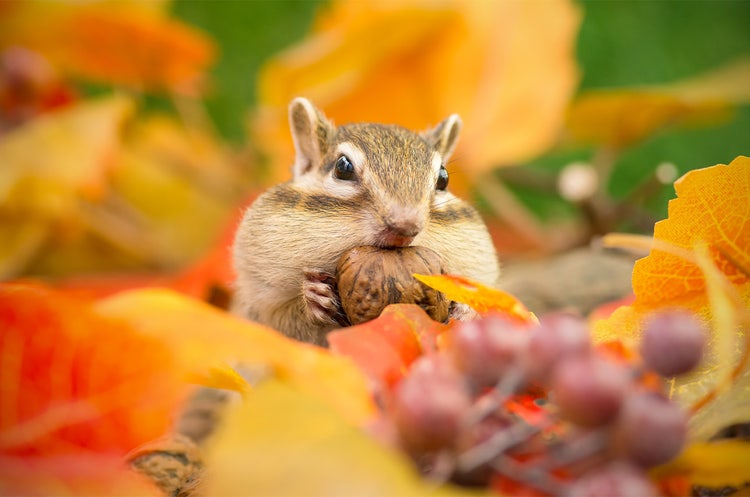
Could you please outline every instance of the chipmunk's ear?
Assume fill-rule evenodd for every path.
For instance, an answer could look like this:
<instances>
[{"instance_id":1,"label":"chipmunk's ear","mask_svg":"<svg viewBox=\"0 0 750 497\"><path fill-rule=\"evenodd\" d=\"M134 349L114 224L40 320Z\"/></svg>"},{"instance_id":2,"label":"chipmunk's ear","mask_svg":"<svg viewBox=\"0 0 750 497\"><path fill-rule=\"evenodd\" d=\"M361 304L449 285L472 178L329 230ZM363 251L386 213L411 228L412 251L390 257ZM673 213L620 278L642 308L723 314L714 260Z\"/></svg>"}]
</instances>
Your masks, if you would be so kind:
<instances>
[{"instance_id":1,"label":"chipmunk's ear","mask_svg":"<svg viewBox=\"0 0 750 497\"><path fill-rule=\"evenodd\" d=\"M462 127L462 122L460 118L457 114L452 114L431 130L427 131L423 135L441 155L446 161L453 151L457 142L458 136Z\"/></svg>"},{"instance_id":2,"label":"chipmunk's ear","mask_svg":"<svg viewBox=\"0 0 750 497\"><path fill-rule=\"evenodd\" d=\"M334 131L334 127L327 119L324 114L320 111L308 100L304 98L295 98L289 105L289 120L296 153L296 157L293 169L295 179L320 165L322 158L326 151L328 143Z\"/></svg>"}]
</instances>

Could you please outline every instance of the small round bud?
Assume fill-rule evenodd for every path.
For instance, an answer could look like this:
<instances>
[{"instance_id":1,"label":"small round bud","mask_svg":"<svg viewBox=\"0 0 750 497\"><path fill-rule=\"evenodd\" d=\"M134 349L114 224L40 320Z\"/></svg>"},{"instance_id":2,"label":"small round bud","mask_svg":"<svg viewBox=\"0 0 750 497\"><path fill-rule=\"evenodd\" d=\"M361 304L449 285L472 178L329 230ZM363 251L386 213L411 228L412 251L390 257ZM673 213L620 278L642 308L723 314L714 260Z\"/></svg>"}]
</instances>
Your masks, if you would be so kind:
<instances>
[{"instance_id":1,"label":"small round bud","mask_svg":"<svg viewBox=\"0 0 750 497\"><path fill-rule=\"evenodd\" d=\"M695 368L702 358L706 333L702 322L694 315L688 312L680 310L670 310L652 314L644 323L640 352L646 364L662 376L673 376L683 374Z\"/></svg>"},{"instance_id":2,"label":"small round bud","mask_svg":"<svg viewBox=\"0 0 750 497\"><path fill-rule=\"evenodd\" d=\"M561 416L577 424L584 426L597 426L610 422L618 413L630 383L626 368L594 356L580 356L567 358L555 370L552 382L555 400L560 410Z\"/></svg>"},{"instance_id":3,"label":"small round bud","mask_svg":"<svg viewBox=\"0 0 750 497\"><path fill-rule=\"evenodd\" d=\"M449 358L440 355L422 356L413 364L410 372L396 388L393 407L394 411L393 416L401 440L405 448L413 452L429 451L452 445L459 433L462 418L469 411L471 400L468 390L462 377L454 368Z\"/></svg>"},{"instance_id":4,"label":"small round bud","mask_svg":"<svg viewBox=\"0 0 750 497\"><path fill-rule=\"evenodd\" d=\"M528 343L529 335L528 331L520 328L514 323L500 316L491 315L479 320L464 322L456 327L450 339L450 350L457 368L467 376L474 386L479 388L496 385L508 368L517 366Z\"/></svg>"},{"instance_id":5,"label":"small round bud","mask_svg":"<svg viewBox=\"0 0 750 497\"><path fill-rule=\"evenodd\" d=\"M525 368L533 381L547 382L552 372L561 359L569 356L588 353L591 348L589 330L585 321L577 316L566 313L553 313L541 317L539 326L530 331L529 345L525 359Z\"/></svg>"},{"instance_id":6,"label":"small round bud","mask_svg":"<svg viewBox=\"0 0 750 497\"><path fill-rule=\"evenodd\" d=\"M679 406L659 395L647 392L639 392L634 394L627 396L613 430L614 444L616 450L634 462L644 467L650 467L664 463L676 456L681 450L685 443L687 431L687 417Z\"/></svg>"}]
</instances>

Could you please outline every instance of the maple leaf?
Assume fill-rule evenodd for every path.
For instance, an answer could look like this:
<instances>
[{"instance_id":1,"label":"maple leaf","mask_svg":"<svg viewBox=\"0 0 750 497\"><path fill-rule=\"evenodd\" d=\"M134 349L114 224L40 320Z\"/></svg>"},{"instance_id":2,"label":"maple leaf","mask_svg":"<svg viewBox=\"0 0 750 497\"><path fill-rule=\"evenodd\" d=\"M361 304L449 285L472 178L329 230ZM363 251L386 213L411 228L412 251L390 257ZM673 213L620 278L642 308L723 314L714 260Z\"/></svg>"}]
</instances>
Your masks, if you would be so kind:
<instances>
[{"instance_id":1,"label":"maple leaf","mask_svg":"<svg viewBox=\"0 0 750 497\"><path fill-rule=\"evenodd\" d=\"M337 1L321 12L308 39L269 60L259 76L259 109L252 122L256 140L273 159L277 180L292 162L292 145L287 129L287 103L294 97L304 94L336 122L370 121L399 124L415 130L436 124L452 113L460 113L465 125L455 156L470 178L497 165L524 161L546 150L556 139L562 122L564 109L578 79L573 48L581 13L567 0L536 3L447 1L438 4L425 0L411 0L402 2L372 3ZM453 187L460 186L461 175L456 175Z\"/></svg>"},{"instance_id":2,"label":"maple leaf","mask_svg":"<svg viewBox=\"0 0 750 497\"><path fill-rule=\"evenodd\" d=\"M743 338L747 332L747 320L742 317L750 303L750 191L750 158L738 157L728 165L719 165L689 172L674 183L678 198L670 201L668 218L655 224L654 244L649 256L636 262L633 274L634 303L615 311L608 319L596 322L594 326L595 338L600 341L619 339L635 342L639 339L641 322L648 313L664 308L681 307L691 309L712 329L703 363L693 373L670 380L671 394L687 408L700 401L697 412L691 418L691 436L697 440L705 440L727 425L750 420L750 399L746 393L750 380L750 370L747 366L747 345ZM728 389L726 383L731 374L734 381ZM736 364L740 369L732 372Z\"/></svg>"},{"instance_id":3,"label":"maple leaf","mask_svg":"<svg viewBox=\"0 0 750 497\"><path fill-rule=\"evenodd\" d=\"M100 315L87 304L36 284L0 284L0 461L0 489L4 493L86 495L119 492L143 495L144 486L123 471L121 459L131 449L166 432L171 418L187 393L187 385L182 381L169 349L157 340L140 335L127 325Z\"/></svg>"}]
</instances>

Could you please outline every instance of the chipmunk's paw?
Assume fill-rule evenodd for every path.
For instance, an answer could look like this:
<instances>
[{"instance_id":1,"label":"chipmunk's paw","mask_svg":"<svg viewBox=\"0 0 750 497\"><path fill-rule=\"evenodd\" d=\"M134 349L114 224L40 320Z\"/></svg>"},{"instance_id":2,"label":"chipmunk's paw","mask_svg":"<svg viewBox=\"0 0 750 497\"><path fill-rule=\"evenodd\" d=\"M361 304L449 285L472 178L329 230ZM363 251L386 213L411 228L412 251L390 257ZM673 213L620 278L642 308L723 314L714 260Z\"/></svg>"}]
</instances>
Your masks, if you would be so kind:
<instances>
[{"instance_id":1,"label":"chipmunk's paw","mask_svg":"<svg viewBox=\"0 0 750 497\"><path fill-rule=\"evenodd\" d=\"M471 321L477 319L481 317L474 309L467 305L453 301L450 306L449 311L449 317L454 320L461 321Z\"/></svg>"},{"instance_id":2,"label":"chipmunk's paw","mask_svg":"<svg viewBox=\"0 0 750 497\"><path fill-rule=\"evenodd\" d=\"M306 269L304 272L305 277L303 281L302 288L303 299L306 304L308 312L313 320L322 323L328 323L332 324L337 323L341 324L342 313L336 288L336 279L332 274L315 270Z\"/></svg>"}]
</instances>

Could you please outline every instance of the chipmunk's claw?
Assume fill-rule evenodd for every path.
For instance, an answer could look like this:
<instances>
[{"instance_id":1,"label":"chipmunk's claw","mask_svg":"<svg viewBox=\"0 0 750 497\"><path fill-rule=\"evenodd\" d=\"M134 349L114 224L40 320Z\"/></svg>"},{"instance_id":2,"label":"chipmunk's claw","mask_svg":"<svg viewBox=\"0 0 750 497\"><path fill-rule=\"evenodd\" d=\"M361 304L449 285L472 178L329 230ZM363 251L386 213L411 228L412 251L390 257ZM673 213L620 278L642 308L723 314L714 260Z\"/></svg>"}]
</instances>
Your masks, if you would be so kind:
<instances>
[{"instance_id":1,"label":"chipmunk's claw","mask_svg":"<svg viewBox=\"0 0 750 497\"><path fill-rule=\"evenodd\" d=\"M341 324L342 312L336 287L336 280L333 274L320 271L307 269L303 271L305 277L302 284L302 289L303 299L307 305L307 309L314 320L322 323L337 324Z\"/></svg>"}]
</instances>

